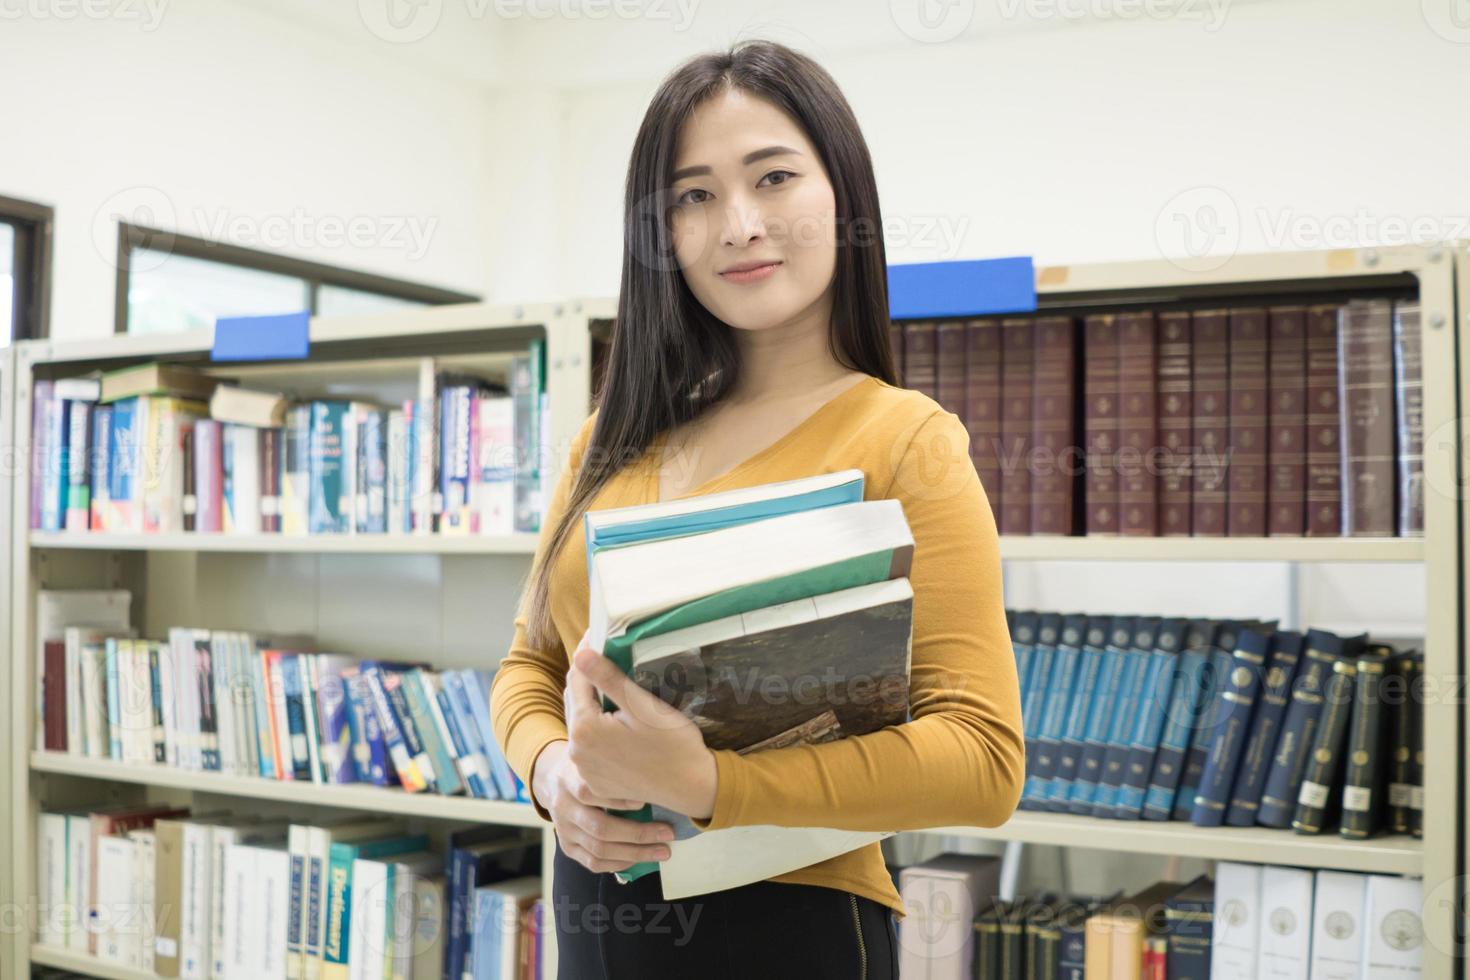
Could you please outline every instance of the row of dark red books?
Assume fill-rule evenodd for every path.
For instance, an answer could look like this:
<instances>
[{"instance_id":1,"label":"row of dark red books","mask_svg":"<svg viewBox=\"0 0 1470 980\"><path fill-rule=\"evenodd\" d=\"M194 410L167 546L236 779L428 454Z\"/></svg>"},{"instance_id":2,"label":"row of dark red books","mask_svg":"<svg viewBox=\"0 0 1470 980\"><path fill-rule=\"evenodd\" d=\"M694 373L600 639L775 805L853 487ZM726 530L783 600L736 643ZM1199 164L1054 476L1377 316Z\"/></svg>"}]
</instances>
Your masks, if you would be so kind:
<instances>
[{"instance_id":1,"label":"row of dark red books","mask_svg":"<svg viewBox=\"0 0 1470 980\"><path fill-rule=\"evenodd\" d=\"M1180 536L1418 536L1423 534L1422 385L1419 305L1414 301L1372 298L1330 303L1195 309L1137 309L1080 316L1050 315L894 323L889 334L904 385L928 394L964 421L970 434L970 452L1002 534Z\"/></svg>"}]
</instances>

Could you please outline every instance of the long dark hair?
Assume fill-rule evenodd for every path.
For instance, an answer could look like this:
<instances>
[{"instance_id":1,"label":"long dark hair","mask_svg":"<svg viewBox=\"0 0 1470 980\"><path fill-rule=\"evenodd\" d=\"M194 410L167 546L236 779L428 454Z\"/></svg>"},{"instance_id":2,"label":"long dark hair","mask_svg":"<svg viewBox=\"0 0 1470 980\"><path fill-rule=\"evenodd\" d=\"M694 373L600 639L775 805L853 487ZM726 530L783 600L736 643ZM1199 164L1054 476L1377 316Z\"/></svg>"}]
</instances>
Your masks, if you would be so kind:
<instances>
[{"instance_id":1,"label":"long dark hair","mask_svg":"<svg viewBox=\"0 0 1470 980\"><path fill-rule=\"evenodd\" d=\"M675 261L668 218L677 137L686 119L702 102L730 88L766 99L794 120L817 150L834 189L837 250L829 347L838 364L898 384L888 333L888 300L881 214L870 155L853 112L831 76L812 59L776 42L750 40L686 61L663 81L644 116L632 148L625 193L624 251L616 321L601 390L594 394L596 418L564 507L522 598L528 644L537 649L551 649L558 641L547 604L552 563L589 504L623 465L638 458L659 434L693 419L733 388L741 366L731 328L711 314L691 293Z\"/></svg>"}]
</instances>

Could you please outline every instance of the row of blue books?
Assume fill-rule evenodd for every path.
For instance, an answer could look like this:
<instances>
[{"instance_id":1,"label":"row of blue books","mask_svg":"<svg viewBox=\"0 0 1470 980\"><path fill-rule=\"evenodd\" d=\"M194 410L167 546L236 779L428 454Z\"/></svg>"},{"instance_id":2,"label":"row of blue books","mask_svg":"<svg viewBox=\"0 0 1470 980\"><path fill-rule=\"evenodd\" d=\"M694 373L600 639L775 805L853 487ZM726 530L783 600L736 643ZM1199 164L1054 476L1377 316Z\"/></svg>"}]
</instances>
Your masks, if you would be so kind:
<instances>
[{"instance_id":1,"label":"row of blue books","mask_svg":"<svg viewBox=\"0 0 1470 980\"><path fill-rule=\"evenodd\" d=\"M1422 698L1413 695L1415 676L1422 678L1422 654L1323 630L1278 630L1272 622L1007 611L1021 685L1027 771L1020 808L1122 819L1188 820L1199 826L1268 826L1318 834L1338 816L1341 836L1365 838L1381 831L1422 834Z\"/></svg>"}]
</instances>

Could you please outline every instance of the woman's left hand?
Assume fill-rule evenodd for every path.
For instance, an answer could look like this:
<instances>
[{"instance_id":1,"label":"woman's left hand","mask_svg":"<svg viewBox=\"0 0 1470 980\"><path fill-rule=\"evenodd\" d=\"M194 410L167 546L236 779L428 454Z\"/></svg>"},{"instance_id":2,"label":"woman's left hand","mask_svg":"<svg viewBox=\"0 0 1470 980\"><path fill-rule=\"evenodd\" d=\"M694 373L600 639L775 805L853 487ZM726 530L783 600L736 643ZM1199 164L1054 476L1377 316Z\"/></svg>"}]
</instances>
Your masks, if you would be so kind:
<instances>
[{"instance_id":1,"label":"woman's left hand","mask_svg":"<svg viewBox=\"0 0 1470 980\"><path fill-rule=\"evenodd\" d=\"M572 666L567 676L569 754L592 792L601 797L646 800L695 819L707 819L713 813L717 784L715 759L693 721L634 682L607 658L587 645L585 634L572 658ZM600 691L618 706L617 711L605 712L596 694Z\"/></svg>"}]
</instances>

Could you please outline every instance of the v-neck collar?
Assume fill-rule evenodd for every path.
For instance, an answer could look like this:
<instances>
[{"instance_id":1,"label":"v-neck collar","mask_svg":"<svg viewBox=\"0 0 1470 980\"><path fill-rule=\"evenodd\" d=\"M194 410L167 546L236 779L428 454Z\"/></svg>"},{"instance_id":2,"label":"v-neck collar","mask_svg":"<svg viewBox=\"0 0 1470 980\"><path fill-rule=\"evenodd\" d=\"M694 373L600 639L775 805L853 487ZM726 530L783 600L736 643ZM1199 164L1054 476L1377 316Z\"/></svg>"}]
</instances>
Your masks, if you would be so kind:
<instances>
[{"instance_id":1,"label":"v-neck collar","mask_svg":"<svg viewBox=\"0 0 1470 980\"><path fill-rule=\"evenodd\" d=\"M660 502L659 466L667 439L668 431L659 434L650 446L645 498L648 503L666 503L704 494L707 490L736 476L749 467L763 460L789 443L819 418L847 399L857 391L880 381L875 375L866 376L826 401L776 440L737 463L730 468L688 491Z\"/></svg>"}]
</instances>

